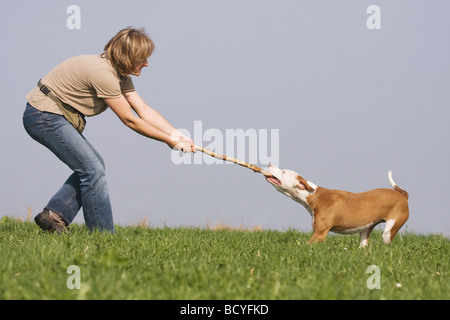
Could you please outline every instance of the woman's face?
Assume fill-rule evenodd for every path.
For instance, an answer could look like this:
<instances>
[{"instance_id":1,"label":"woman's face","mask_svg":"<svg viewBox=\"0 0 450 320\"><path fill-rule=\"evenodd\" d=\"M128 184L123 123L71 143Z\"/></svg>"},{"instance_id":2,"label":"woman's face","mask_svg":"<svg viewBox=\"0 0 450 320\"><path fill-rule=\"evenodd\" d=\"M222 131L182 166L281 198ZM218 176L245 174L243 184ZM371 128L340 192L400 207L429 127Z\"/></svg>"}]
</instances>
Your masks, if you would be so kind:
<instances>
[{"instance_id":1,"label":"woman's face","mask_svg":"<svg viewBox=\"0 0 450 320\"><path fill-rule=\"evenodd\" d=\"M146 60L142 62L137 64L136 68L135 69L132 74L132 75L136 76L140 76L141 72L144 67L148 67L149 65L148 60Z\"/></svg>"}]
</instances>

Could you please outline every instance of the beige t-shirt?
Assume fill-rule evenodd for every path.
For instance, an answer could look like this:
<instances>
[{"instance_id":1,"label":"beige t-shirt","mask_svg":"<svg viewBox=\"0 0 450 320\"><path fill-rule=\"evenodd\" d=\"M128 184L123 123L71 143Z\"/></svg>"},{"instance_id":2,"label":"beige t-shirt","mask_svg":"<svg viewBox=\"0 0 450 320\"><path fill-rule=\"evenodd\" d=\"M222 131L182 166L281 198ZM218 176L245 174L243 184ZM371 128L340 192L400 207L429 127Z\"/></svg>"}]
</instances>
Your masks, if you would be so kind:
<instances>
[{"instance_id":1,"label":"beige t-shirt","mask_svg":"<svg viewBox=\"0 0 450 320\"><path fill-rule=\"evenodd\" d=\"M93 116L99 114L108 108L103 98L118 98L122 96L122 93L135 91L134 85L130 76L121 76L108 60L98 55L82 55L70 58L58 65L42 78L41 82L49 88L60 100L76 109L86 116ZM28 102L34 107L39 110L58 114L62 114L57 105L35 86L26 96Z\"/></svg>"}]
</instances>

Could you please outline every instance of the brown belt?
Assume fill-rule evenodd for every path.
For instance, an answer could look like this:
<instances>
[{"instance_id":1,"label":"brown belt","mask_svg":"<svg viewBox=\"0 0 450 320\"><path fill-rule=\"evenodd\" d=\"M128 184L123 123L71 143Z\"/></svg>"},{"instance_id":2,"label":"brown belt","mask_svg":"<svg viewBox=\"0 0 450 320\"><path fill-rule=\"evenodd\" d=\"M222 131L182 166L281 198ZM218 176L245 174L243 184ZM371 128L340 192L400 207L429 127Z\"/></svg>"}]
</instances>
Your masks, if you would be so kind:
<instances>
[{"instance_id":1,"label":"brown belt","mask_svg":"<svg viewBox=\"0 0 450 320\"><path fill-rule=\"evenodd\" d=\"M55 102L63 114L64 118L71 123L74 128L81 134L82 134L86 124L85 116L77 110L69 105L63 102L46 86L39 80L37 85L41 92L42 92L47 96L53 101Z\"/></svg>"}]
</instances>

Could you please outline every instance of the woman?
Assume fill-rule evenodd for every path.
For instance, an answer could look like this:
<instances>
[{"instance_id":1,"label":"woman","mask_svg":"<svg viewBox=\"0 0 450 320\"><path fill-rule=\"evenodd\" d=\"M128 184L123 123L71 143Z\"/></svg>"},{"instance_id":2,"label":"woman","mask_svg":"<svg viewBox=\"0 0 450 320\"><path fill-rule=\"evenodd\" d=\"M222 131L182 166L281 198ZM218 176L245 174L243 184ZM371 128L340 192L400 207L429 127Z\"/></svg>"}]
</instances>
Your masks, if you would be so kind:
<instances>
[{"instance_id":1,"label":"woman","mask_svg":"<svg viewBox=\"0 0 450 320\"><path fill-rule=\"evenodd\" d=\"M102 55L86 55L73 57L63 62L48 73L27 96L27 104L23 117L24 127L31 137L46 147L74 171L61 188L51 199L42 212L35 217L35 221L43 230L65 232L82 206L86 225L91 230L97 229L114 232L113 216L105 176L105 165L101 156L81 133L85 124L84 117L98 115L109 107L127 127L146 137L164 142L171 148L185 152L195 152L193 141L184 136L157 112L148 106L136 92L130 75L139 76L143 68L148 66L148 59L154 50L154 43L143 29L128 27L116 34L106 45Z\"/></svg>"}]
</instances>

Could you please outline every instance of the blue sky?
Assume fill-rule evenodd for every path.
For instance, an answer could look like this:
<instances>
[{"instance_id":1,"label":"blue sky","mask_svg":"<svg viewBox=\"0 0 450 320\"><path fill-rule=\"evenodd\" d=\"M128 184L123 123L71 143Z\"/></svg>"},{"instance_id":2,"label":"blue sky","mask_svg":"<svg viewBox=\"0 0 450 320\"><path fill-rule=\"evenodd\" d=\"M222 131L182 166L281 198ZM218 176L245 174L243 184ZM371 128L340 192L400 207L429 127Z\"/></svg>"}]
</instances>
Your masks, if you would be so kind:
<instances>
[{"instance_id":1,"label":"blue sky","mask_svg":"<svg viewBox=\"0 0 450 320\"><path fill-rule=\"evenodd\" d=\"M280 137L271 145L278 153L279 166L296 171L319 186L356 192L389 186L387 171L392 170L395 182L410 193L410 218L402 230L424 233L450 233L450 213L448 207L448 190L450 154L450 72L448 32L450 5L447 1L285 1L216 1L42 1L19 1L4 3L0 21L4 35L1 55L3 116L0 145L0 214L25 218L28 206L37 215L70 174L69 170L52 154L30 138L23 129L21 116L25 107L25 96L42 76L64 59L81 54L100 54L107 41L122 28L131 25L145 28L156 44L156 51L149 60L150 66L133 80L140 95L176 127L194 134L195 122L201 121L202 131L194 143L206 146L214 142L205 132L222 132L225 147L227 130L277 131ZM151 226L203 226L224 223L235 227L260 225L266 229L311 231L311 218L304 208L276 191L259 175L238 166L219 164L174 164L170 149L164 144L144 138L125 127L111 111L88 119L85 135L105 159L110 193L116 224L129 225L145 218ZM366 11L371 4L380 7L381 29L370 30L365 23L370 16ZM80 29L69 29L67 7L77 5L80 9ZM259 150L255 141L250 141L242 160L249 161L250 150ZM74 222L84 222L81 211ZM237 148L223 153L236 155Z\"/></svg>"}]
</instances>

